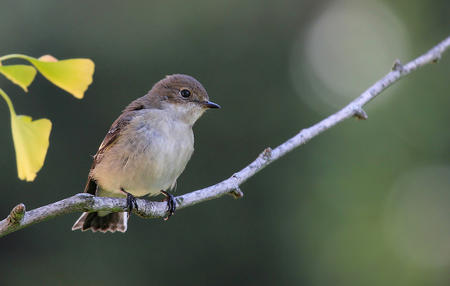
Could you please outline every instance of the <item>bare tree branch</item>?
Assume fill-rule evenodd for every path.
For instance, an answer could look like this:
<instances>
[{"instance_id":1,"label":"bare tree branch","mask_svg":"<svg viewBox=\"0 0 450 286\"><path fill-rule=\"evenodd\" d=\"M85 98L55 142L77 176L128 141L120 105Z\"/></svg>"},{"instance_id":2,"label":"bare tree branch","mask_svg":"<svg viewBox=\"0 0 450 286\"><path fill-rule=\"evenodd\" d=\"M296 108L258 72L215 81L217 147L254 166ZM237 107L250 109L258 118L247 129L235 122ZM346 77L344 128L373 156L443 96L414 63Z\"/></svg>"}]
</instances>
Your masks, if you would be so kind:
<instances>
[{"instance_id":1,"label":"bare tree branch","mask_svg":"<svg viewBox=\"0 0 450 286\"><path fill-rule=\"evenodd\" d=\"M202 202L223 196L225 194L230 194L237 198L242 197L243 193L238 187L269 164L328 129L348 118L353 117L364 119L368 118L362 107L374 98L393 83L424 65L437 62L444 51L450 47L450 36L429 51L405 65L396 60L391 71L342 109L310 127L302 130L296 135L274 149L267 148L250 164L227 179L212 186L176 197L177 209L181 209ZM78 194L76 195L30 211L25 211L25 205L20 204L13 208L9 216L0 222L0 237L33 224L64 214L83 211L122 211L126 209L126 200L118 198L97 197L87 194ZM145 218L161 218L166 216L166 203L149 201L142 199L137 199L138 211L134 210L135 214Z\"/></svg>"}]
</instances>

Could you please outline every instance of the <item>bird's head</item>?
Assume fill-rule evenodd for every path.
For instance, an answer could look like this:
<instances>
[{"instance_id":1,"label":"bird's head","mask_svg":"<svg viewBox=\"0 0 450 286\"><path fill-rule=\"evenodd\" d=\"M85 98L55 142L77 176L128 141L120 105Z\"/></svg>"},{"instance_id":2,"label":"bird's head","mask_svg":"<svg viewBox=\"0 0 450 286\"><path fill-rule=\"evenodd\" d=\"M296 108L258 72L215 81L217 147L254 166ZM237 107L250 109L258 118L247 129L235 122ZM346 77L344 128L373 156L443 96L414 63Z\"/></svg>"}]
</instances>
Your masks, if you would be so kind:
<instances>
[{"instance_id":1,"label":"bird's head","mask_svg":"<svg viewBox=\"0 0 450 286\"><path fill-rule=\"evenodd\" d=\"M181 119L192 125L207 109L216 108L220 108L220 106L213 102L209 101L209 97L207 92L200 82L191 76L180 74L166 76L166 77L155 84L146 97L157 104L158 108L169 111L173 116Z\"/></svg>"}]
</instances>

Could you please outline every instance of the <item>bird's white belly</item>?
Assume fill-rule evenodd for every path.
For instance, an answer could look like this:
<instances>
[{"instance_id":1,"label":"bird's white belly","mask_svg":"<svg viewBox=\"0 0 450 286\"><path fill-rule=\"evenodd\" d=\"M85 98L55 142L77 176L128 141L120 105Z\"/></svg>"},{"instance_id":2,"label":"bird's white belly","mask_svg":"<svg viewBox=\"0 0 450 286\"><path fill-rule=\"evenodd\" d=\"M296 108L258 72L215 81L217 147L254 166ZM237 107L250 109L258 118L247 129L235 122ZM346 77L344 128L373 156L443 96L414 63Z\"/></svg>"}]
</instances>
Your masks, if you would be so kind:
<instances>
[{"instance_id":1,"label":"bird's white belly","mask_svg":"<svg viewBox=\"0 0 450 286\"><path fill-rule=\"evenodd\" d=\"M154 195L175 185L177 179L184 169L193 152L193 135L191 127L185 124L175 124L170 120L164 120L160 118L149 121L141 119L131 121L111 148L106 151L102 159L91 173L104 193L111 195L122 196L121 188L135 196Z\"/></svg>"}]
</instances>

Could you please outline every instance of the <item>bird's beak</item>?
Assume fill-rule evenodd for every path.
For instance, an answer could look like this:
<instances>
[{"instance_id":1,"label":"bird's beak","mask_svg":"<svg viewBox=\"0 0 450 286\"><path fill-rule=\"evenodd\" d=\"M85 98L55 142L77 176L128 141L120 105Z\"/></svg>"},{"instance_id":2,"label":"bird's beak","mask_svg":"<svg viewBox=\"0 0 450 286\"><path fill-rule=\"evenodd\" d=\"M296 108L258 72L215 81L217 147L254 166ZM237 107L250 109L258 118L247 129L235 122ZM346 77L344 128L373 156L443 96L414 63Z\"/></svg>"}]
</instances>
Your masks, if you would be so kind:
<instances>
[{"instance_id":1,"label":"bird's beak","mask_svg":"<svg viewBox=\"0 0 450 286\"><path fill-rule=\"evenodd\" d=\"M221 108L221 106L213 102L209 101L206 101L202 102L202 105L207 108Z\"/></svg>"}]
</instances>

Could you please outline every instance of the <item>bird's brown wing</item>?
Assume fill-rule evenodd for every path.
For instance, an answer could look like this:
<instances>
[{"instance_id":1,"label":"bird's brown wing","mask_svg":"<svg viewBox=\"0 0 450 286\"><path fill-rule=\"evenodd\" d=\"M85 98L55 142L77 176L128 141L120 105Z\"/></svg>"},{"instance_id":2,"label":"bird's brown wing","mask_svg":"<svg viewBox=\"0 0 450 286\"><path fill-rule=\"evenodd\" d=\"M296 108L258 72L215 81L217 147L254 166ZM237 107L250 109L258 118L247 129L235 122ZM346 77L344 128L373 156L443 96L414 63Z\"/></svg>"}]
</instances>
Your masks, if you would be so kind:
<instances>
[{"instance_id":1,"label":"bird's brown wing","mask_svg":"<svg viewBox=\"0 0 450 286\"><path fill-rule=\"evenodd\" d=\"M97 183L94 178L92 178L90 174L97 164L101 161L106 150L113 146L119 136L121 132L129 123L133 117L134 112L129 112L123 113L113 123L104 139L101 144L97 152L94 156L94 159L88 176L88 180L86 184L84 192L89 194L96 195L97 189Z\"/></svg>"}]
</instances>

